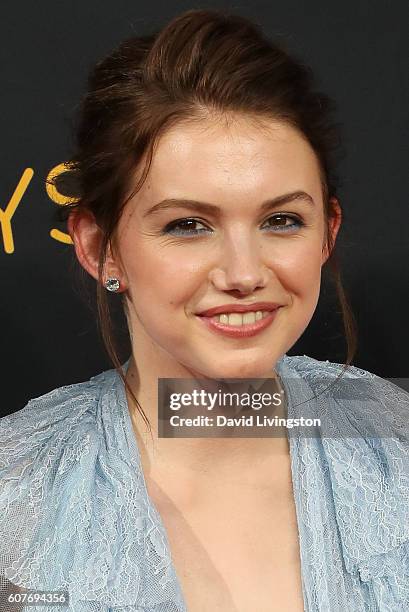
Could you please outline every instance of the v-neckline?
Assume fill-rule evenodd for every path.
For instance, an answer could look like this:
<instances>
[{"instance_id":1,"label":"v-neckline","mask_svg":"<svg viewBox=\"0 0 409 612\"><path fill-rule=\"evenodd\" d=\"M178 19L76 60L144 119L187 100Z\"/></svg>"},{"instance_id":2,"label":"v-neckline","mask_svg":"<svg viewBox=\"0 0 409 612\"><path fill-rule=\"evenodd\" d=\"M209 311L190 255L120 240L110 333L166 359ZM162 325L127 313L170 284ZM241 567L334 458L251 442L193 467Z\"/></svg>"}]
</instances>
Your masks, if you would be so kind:
<instances>
[{"instance_id":1,"label":"v-neckline","mask_svg":"<svg viewBox=\"0 0 409 612\"><path fill-rule=\"evenodd\" d=\"M117 371L113 370L115 378L116 394L119 406L121 406L126 438L130 454L129 458L131 463L135 467L142 486L142 492L147 512L156 522L156 526L162 534L163 539L162 558L169 561L169 572L174 575L174 589L179 592L180 599L184 607L180 612L188 612L186 603L183 593L182 586L174 565L167 531L161 516L154 502L149 494L142 463L140 450L134 430L125 389L123 382ZM299 452L295 436L287 435L289 449L293 498L296 511L298 539L300 554L301 578L304 610L308 612L307 599L304 578L307 562L303 554L303 542L301 526L300 484L296 467L297 453ZM287 419L297 418L294 401L294 392L285 377L293 377L301 381L304 387L311 391L309 386L288 364L289 357L285 353L277 362L275 367L285 393L287 413ZM125 377L130 363L130 358L121 365Z\"/></svg>"}]
</instances>

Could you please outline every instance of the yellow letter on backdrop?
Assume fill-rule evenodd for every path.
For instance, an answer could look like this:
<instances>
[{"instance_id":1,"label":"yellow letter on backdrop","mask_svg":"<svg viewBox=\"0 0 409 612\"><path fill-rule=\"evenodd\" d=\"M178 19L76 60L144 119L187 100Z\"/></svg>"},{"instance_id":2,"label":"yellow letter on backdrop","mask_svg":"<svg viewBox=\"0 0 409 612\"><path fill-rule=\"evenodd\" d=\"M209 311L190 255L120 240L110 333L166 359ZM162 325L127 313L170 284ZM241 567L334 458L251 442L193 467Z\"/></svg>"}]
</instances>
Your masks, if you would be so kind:
<instances>
[{"instance_id":1,"label":"yellow letter on backdrop","mask_svg":"<svg viewBox=\"0 0 409 612\"><path fill-rule=\"evenodd\" d=\"M46 182L46 190L48 195L52 201L61 206L75 202L75 199L60 194L52 182L55 177L69 170L69 164L62 163L52 168L47 177ZM69 244L73 244L70 235L55 228L50 231L50 236L57 241Z\"/></svg>"},{"instance_id":2,"label":"yellow letter on backdrop","mask_svg":"<svg viewBox=\"0 0 409 612\"><path fill-rule=\"evenodd\" d=\"M22 175L18 184L5 210L0 209L0 221L2 232L5 253L9 254L14 253L14 242L11 224L11 220L34 174L33 168L26 168Z\"/></svg>"}]
</instances>

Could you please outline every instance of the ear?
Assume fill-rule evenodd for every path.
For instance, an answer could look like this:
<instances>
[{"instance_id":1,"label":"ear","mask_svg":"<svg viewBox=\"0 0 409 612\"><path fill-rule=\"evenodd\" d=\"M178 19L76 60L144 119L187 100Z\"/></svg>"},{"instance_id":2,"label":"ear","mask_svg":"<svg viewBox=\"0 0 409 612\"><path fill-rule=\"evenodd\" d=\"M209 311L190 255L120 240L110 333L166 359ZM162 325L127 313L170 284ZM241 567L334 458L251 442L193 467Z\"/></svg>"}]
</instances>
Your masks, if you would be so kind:
<instances>
[{"instance_id":1,"label":"ear","mask_svg":"<svg viewBox=\"0 0 409 612\"><path fill-rule=\"evenodd\" d=\"M336 197L331 197L329 201L330 207L329 205L328 228L328 232L332 240L334 246L341 224L342 218L342 210L339 201ZM328 249L325 243L322 250L322 265L326 262L329 257L331 253Z\"/></svg>"},{"instance_id":2,"label":"ear","mask_svg":"<svg viewBox=\"0 0 409 612\"><path fill-rule=\"evenodd\" d=\"M89 211L74 211L69 216L67 223L68 231L73 242L77 258L82 266L92 277L98 281L98 268L100 247L102 243L103 234L95 219L94 215ZM125 290L124 283L124 276L120 267L116 262L112 255L110 245L108 245L103 277L103 282L110 277L118 278L121 282L121 290Z\"/></svg>"}]
</instances>

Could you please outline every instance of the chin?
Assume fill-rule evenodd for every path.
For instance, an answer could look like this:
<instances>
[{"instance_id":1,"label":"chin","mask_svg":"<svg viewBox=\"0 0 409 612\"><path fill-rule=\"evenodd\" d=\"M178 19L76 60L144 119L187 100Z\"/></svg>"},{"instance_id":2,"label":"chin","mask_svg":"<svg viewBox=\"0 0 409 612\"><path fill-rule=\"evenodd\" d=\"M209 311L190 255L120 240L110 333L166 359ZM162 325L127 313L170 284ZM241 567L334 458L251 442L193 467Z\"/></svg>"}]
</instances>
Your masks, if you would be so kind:
<instances>
[{"instance_id":1,"label":"chin","mask_svg":"<svg viewBox=\"0 0 409 612\"><path fill-rule=\"evenodd\" d=\"M267 373L273 370L275 364L269 365L273 363L264 359L263 363L257 362L235 363L237 364L231 363L227 364L222 362L217 370L214 363L211 371L214 373L209 376L214 379L233 378L254 378L263 377Z\"/></svg>"}]
</instances>

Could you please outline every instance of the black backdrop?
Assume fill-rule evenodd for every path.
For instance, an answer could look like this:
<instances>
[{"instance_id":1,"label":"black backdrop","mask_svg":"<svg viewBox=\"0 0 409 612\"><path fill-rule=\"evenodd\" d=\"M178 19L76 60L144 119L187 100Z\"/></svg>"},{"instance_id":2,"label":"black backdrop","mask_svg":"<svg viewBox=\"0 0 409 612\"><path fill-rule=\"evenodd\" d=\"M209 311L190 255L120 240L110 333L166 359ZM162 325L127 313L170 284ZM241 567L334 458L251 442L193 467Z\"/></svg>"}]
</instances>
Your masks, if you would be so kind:
<instances>
[{"instance_id":1,"label":"black backdrop","mask_svg":"<svg viewBox=\"0 0 409 612\"><path fill-rule=\"evenodd\" d=\"M45 181L50 170L65 161L72 151L71 123L90 66L126 37L155 30L181 11L193 8L228 8L262 23L266 34L285 36L291 49L313 67L320 86L337 100L340 120L344 125L344 141L347 153L340 167L341 187L340 196L344 211L344 223L338 238L345 286L349 292L359 327L359 349L353 363L385 377L409 377L408 332L409 301L408 124L408 38L409 8L408 0L302 1L297 0L230 3L150 2L91 0L85 2L44 0L40 3L16 2L3 6L1 46L2 65L1 86L1 128L2 168L0 186L2 239L0 243L1 288L2 388L1 415L21 409L28 400L61 385L78 382L111 366L98 335L96 317L81 295L71 266L73 246L64 241L65 227L56 225L54 195L46 192ZM309 328L288 354L304 354L343 363L345 351L341 321L333 289L323 286L322 297ZM125 332L121 332L123 361L128 357L130 349ZM118 307L114 319L118 327L125 325Z\"/></svg>"}]
</instances>

